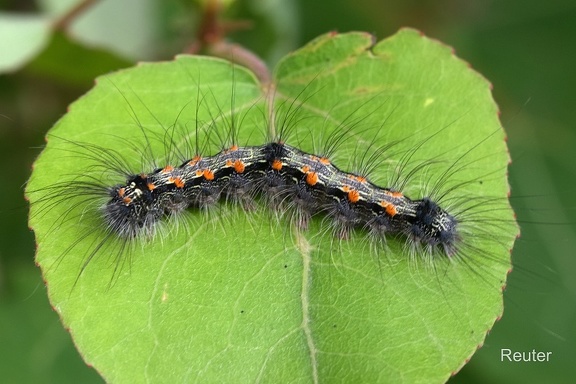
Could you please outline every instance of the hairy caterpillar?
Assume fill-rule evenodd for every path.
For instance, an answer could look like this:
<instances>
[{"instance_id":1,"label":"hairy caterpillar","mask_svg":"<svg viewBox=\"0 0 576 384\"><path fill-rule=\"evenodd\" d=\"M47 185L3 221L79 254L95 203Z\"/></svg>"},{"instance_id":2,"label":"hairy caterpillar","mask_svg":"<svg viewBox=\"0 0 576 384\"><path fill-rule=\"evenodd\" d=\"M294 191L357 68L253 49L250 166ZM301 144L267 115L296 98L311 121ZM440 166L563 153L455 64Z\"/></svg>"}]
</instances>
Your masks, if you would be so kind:
<instances>
[{"instance_id":1,"label":"hairy caterpillar","mask_svg":"<svg viewBox=\"0 0 576 384\"><path fill-rule=\"evenodd\" d=\"M52 254L39 259L51 288L51 299L73 333L86 344L106 349L105 343L79 333L88 318L97 319L120 340L142 329L155 330L142 336L156 345L146 357L135 357L146 375L158 375L167 360L186 360L174 377L203 381L218 376L218 365L240 352L247 340L261 355L261 369L249 364L238 381L278 377L281 361L272 356L279 350L283 356L295 347L281 346L285 340L298 344L297 351L308 351L310 378L334 377L342 364L365 367L355 373L364 380L380 377L410 381L420 377L444 379L469 357L501 310L500 289L509 268L508 252L517 231L506 198L505 165L508 158L493 103L481 103L490 94L484 81L471 72L464 79L484 86L467 101L448 97L455 84L443 84L440 65L427 77L410 80L410 68L397 67L381 52L397 53L393 45L404 38L422 45L404 53L406 62L423 47L450 61L450 52L408 31L388 43L373 47L371 53L356 49L341 53L347 60L326 63L321 52L340 39L369 43L362 34L324 37L284 62L277 71L276 89L264 93L250 73L221 61L182 56L173 63L147 65L109 77L74 107L52 132L48 145L59 150L45 152L36 164L37 177L28 186L35 217L51 223L42 229L35 225L40 252ZM124 375L104 367L115 357L113 351L87 356L111 381ZM208 326L210 335L229 335L206 343L185 324ZM89 288L109 284L110 257L116 273L113 290L95 293ZM242 204L224 204L187 214L184 208L212 206L222 196ZM194 340L195 350L183 356L173 350L183 340ZM262 332L273 317L295 313L269 332ZM410 354L412 370L386 356ZM366 333L359 345L350 324ZM384 244L381 232L401 235ZM179 331L170 333L160 325L168 322ZM226 288L240 283L236 298ZM348 347L341 351L332 340L342 340ZM109 178L109 169L122 173L124 177ZM250 176L232 184L231 178L243 174ZM232 323L217 320L232 312ZM451 64L463 71L470 70L457 61ZM137 316L128 322L122 318L135 311ZM262 206L253 202L254 195L261 195ZM409 336L389 332L405 328ZM443 359L445 350L455 348L449 358ZM457 339L467 340L464 345L452 346ZM467 137L457 146L453 137ZM414 213L425 207L429 216ZM299 301L291 300L297 286ZM282 216L293 216L295 220L282 221ZM279 225L269 218L280 215ZM327 143L319 153L318 141ZM56 173L62 180L49 180ZM78 268L86 269L79 279ZM359 177L369 175L370 183Z\"/></svg>"}]
</instances>

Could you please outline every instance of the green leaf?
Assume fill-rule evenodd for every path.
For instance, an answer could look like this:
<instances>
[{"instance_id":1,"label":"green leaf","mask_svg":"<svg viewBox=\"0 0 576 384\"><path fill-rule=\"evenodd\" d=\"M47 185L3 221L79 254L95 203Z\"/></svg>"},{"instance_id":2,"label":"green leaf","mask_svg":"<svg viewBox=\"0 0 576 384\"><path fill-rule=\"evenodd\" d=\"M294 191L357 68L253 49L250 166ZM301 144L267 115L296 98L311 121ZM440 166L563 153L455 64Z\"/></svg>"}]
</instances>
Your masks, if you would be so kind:
<instances>
[{"instance_id":1,"label":"green leaf","mask_svg":"<svg viewBox=\"0 0 576 384\"><path fill-rule=\"evenodd\" d=\"M411 30L404 30L374 46L370 35L361 33L323 35L278 63L271 88L263 87L249 71L215 59L182 55L172 62L147 64L101 77L90 92L77 101L49 133L47 147L36 162L27 190L31 204L30 224L37 237L37 261L42 269L52 303L83 356L106 380L116 382L164 381L173 382L442 382L470 358L502 311L502 287L510 267L509 252L518 231L507 201L506 166L509 159L489 84L444 46ZM83 155L95 145L122 159L134 173L152 171L153 165L143 166L142 155L150 148L159 167L176 162L172 145L192 156L196 137L205 154L220 151L219 140L237 125L239 145L262 145L267 134L284 130L288 142L314 154L321 142L340 141L331 159L340 168L352 171L351 158L363 157L375 167L369 178L380 186L394 186L396 170L405 176L404 194L418 199L440 184L444 202L455 208L470 207L461 214L464 246L461 259L450 260L437 256L433 262L422 252L410 252L404 239L389 238L387 245L369 243L367 233L358 230L346 240L336 240L321 218L315 219L307 232L290 227L288 220L261 208L250 213L225 203L208 212L193 212L168 222L155 239L142 239L124 249L118 240L105 238L97 209L107 200L87 197L76 187L84 177L94 177L106 186L123 181L106 177L96 159ZM379 149L396 142L385 155ZM62 182L70 187L61 193Z\"/></svg>"},{"instance_id":2,"label":"green leaf","mask_svg":"<svg viewBox=\"0 0 576 384\"><path fill-rule=\"evenodd\" d=\"M0 73L14 71L18 69L29 61L42 50L47 43L50 36L50 19L42 16L32 15L24 15L4 13L0 13L0 53Z\"/></svg>"}]
</instances>

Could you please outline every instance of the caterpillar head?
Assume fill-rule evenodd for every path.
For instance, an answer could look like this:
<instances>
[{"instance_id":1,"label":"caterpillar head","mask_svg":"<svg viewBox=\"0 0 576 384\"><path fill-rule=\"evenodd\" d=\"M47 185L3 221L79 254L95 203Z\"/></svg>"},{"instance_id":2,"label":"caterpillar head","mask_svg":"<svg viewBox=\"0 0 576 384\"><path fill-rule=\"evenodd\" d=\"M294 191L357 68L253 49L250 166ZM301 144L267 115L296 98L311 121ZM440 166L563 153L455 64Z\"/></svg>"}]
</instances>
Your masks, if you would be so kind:
<instances>
[{"instance_id":1,"label":"caterpillar head","mask_svg":"<svg viewBox=\"0 0 576 384\"><path fill-rule=\"evenodd\" d=\"M154 208L154 200L151 195L151 192L147 186L147 177L140 175L133 177L127 181L125 185L117 185L109 189L110 200L102 208L103 216L109 231L116 233L121 237L128 238L133 238L139 235L143 231L153 231L154 224L161 219L163 213L162 210Z\"/></svg>"},{"instance_id":2,"label":"caterpillar head","mask_svg":"<svg viewBox=\"0 0 576 384\"><path fill-rule=\"evenodd\" d=\"M458 223L455 217L444 210L436 203L429 198L424 198L421 200L415 201L416 205L414 218L408 230L409 232L408 236L420 244L432 250L440 248L449 257L455 254L457 250L457 243L459 239L458 230Z\"/></svg>"}]
</instances>

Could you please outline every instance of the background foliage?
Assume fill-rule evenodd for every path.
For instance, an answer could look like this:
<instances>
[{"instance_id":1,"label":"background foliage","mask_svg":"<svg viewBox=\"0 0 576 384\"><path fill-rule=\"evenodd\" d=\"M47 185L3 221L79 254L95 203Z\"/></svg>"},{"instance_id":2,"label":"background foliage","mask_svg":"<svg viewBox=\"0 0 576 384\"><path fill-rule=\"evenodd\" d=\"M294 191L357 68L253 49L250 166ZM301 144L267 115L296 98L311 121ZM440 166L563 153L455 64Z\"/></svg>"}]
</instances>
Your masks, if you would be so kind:
<instances>
[{"instance_id":1,"label":"background foliage","mask_svg":"<svg viewBox=\"0 0 576 384\"><path fill-rule=\"evenodd\" d=\"M576 269L574 225L549 223L576 223L571 197L575 188L576 133L574 127L572 90L576 88L576 51L573 38L576 32L576 4L570 0L554 0L545 4L536 0L481 1L379 1L375 0L335 1L239 1L229 12L230 17L253 20L253 28L231 36L272 62L288 51L327 31L367 30L384 39L403 26L412 26L455 47L457 54L468 61L494 84L494 94L502 109L502 121L507 130L513 162L510 171L514 205L523 229L523 236L517 244L513 256L516 266L505 295L505 316L495 326L485 345L452 381L457 382L568 382L574 375L573 359L576 354L576 334L573 330L576 318ZM0 77L0 165L4 176L0 204L3 219L0 225L0 375L4 382L101 382L100 376L84 365L48 303L39 270L33 265L34 241L26 226L26 210L22 189L46 131L65 111L68 104L89 89L95 75L130 65L136 59L169 59L189 43L195 27L194 6L184 1L138 1L139 16L133 14L134 1L124 0L116 18L90 20L90 13L112 1L104 1L77 21L69 35L57 34L48 39L25 66ZM500 348L524 351L553 351L551 363L500 363ZM27 2L2 0L1 9L35 12L50 5L51 1ZM114 46L118 35L131 39Z\"/></svg>"}]
</instances>

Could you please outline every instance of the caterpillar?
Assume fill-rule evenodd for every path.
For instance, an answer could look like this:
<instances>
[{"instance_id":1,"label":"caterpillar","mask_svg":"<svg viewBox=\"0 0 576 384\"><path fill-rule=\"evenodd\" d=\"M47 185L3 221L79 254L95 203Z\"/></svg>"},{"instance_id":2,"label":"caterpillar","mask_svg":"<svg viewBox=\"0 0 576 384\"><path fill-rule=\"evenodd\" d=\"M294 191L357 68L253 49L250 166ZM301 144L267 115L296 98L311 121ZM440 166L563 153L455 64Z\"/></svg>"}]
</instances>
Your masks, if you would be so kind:
<instances>
[{"instance_id":1,"label":"caterpillar","mask_svg":"<svg viewBox=\"0 0 576 384\"><path fill-rule=\"evenodd\" d=\"M126 183L109 188L110 200L103 208L102 215L108 229L122 237L135 237L142 231L148 231L164 216L177 215L191 206L200 208L215 203L222 195L235 200L257 193L271 195L273 201L290 201L298 212L297 216L303 218L299 225L305 226L310 217L318 211L325 212L339 227L338 232L345 238L352 227L364 227L375 233L402 234L431 249L438 246L449 256L456 252L457 232L457 220L428 198L413 201L399 192L373 185L363 176L343 172L324 158L309 154L281 142L272 142L262 146L250 147L234 146L213 156L204 158L197 156L176 168L168 165L151 173L131 176Z\"/></svg>"},{"instance_id":2,"label":"caterpillar","mask_svg":"<svg viewBox=\"0 0 576 384\"><path fill-rule=\"evenodd\" d=\"M302 336L310 361L310 378L333 377L341 364L359 365L366 348L372 348L369 365L358 371L358 379L376 378L384 371L387 378L442 380L458 369L483 339L484 333L501 311L501 290L509 267L509 250L517 232L507 200L506 165L508 157L494 105L445 98L444 84L433 77L408 93L398 85L408 81L401 75L377 82L373 79L394 69L392 63L369 54L349 54L354 65L325 62L322 52L339 39L362 39L362 35L325 36L289 59L277 69L275 87L264 92L249 72L219 60L182 56L172 63L150 64L102 78L91 93L75 104L49 135L47 149L38 160L28 190L32 208L31 223L38 239L38 260L49 283L51 300L76 339L87 325L79 319L95 318L121 339L146 323L152 328L168 322L179 331L165 333L147 357L136 357L144 372L171 359L186 361L173 377L201 380L218 377L216 366L229 357L226 338L215 340L184 357L175 355L173 346L185 339L198 340L186 323L205 324L213 335L230 334L229 327L240 324L232 345L245 345L247 336L261 353L262 371L251 365L236 379L273 378L278 361L269 356L283 341ZM99 368L106 379L115 380L125 375L106 366L115 357L112 350L101 355L87 353L85 359ZM276 312L300 315L268 333L260 333ZM412 370L385 357L389 353L409 353L418 368ZM344 82L353 66L371 68L368 77ZM362 346L346 328L353 323L370 336ZM458 338L468 341L443 362L443 350ZM242 285L237 300L217 280ZM431 49L428 41L407 31L400 35ZM111 257L115 282L110 290L92 291L109 283ZM485 128L461 130L468 126L479 128L478 116L493 116ZM350 347L344 353L328 341L336 337ZM138 309L148 308L132 322L120 319ZM219 318L230 311L237 320L221 325ZM108 348L88 335L82 344ZM118 312L109 310L111 303L132 303ZM295 285L301 290L297 307L291 299ZM408 337L390 333L390 329L407 329ZM414 339L437 344L438 348L428 348ZM473 84L484 81L474 75L465 78ZM454 146L454 137L467 137ZM424 83L431 85L432 92L425 92ZM438 46L439 55L451 55ZM486 97L484 87L476 98Z\"/></svg>"}]
</instances>

